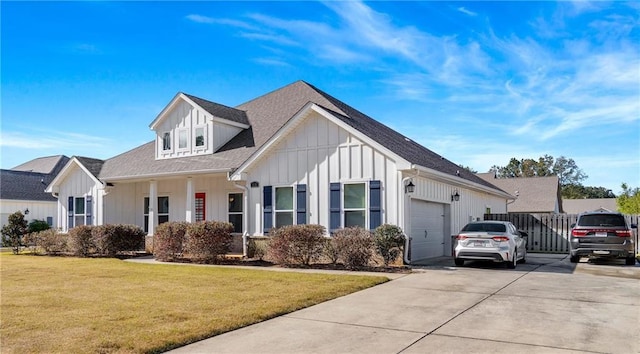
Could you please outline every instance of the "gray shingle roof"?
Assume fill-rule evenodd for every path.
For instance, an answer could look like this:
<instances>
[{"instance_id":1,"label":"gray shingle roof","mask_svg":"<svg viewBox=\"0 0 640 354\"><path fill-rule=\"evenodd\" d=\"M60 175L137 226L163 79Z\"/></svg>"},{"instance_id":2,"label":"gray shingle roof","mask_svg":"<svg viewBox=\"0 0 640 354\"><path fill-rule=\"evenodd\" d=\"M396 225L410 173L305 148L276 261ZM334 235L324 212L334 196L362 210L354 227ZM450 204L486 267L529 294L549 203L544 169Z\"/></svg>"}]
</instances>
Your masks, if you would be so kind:
<instances>
[{"instance_id":1,"label":"gray shingle roof","mask_svg":"<svg viewBox=\"0 0 640 354\"><path fill-rule=\"evenodd\" d=\"M519 194L516 200L508 205L508 212L513 213L545 213L562 212L563 207L560 197L560 193L559 180L557 176L541 177L498 178L494 178L494 173L478 173L479 177L486 180L506 192L512 195Z\"/></svg>"},{"instance_id":2,"label":"gray shingle roof","mask_svg":"<svg viewBox=\"0 0 640 354\"><path fill-rule=\"evenodd\" d=\"M79 156L75 156L76 159L91 173L92 173L94 177L98 178L98 176L99 176L104 163L104 160L97 159L93 158Z\"/></svg>"},{"instance_id":3,"label":"gray shingle roof","mask_svg":"<svg viewBox=\"0 0 640 354\"><path fill-rule=\"evenodd\" d=\"M39 158L29 161L18 166L11 170L0 170L0 199L15 200L56 201L57 199L50 194L44 191L46 187L55 177L69 160L68 156L60 155ZM47 171L46 173L38 172L39 171Z\"/></svg>"},{"instance_id":4,"label":"gray shingle roof","mask_svg":"<svg viewBox=\"0 0 640 354\"><path fill-rule=\"evenodd\" d=\"M308 103L312 102L330 111L345 123L367 135L409 162L455 176L474 182L495 189L492 184L415 142L408 140L404 136L326 93L303 81L297 81L291 84L251 100L236 107L233 112L244 112L251 128L244 130L213 154L169 159L155 160L155 150L153 141L105 161L99 176L103 180L149 176L156 174L179 173L202 171L230 170L238 167L273 136L279 129L291 119ZM226 107L192 96L186 95L204 108L209 103L217 108Z\"/></svg>"},{"instance_id":5,"label":"gray shingle roof","mask_svg":"<svg viewBox=\"0 0 640 354\"><path fill-rule=\"evenodd\" d=\"M593 198L591 199L563 199L563 211L568 214L577 214L590 211L596 211L601 209L616 212L618 211L618 207L616 202L616 198L601 198L597 199Z\"/></svg>"},{"instance_id":6,"label":"gray shingle roof","mask_svg":"<svg viewBox=\"0 0 640 354\"><path fill-rule=\"evenodd\" d=\"M220 104L203 99L189 94L183 93L186 96L192 100L208 112L214 116L235 122L248 125L250 124L247 118L246 112Z\"/></svg>"}]
</instances>

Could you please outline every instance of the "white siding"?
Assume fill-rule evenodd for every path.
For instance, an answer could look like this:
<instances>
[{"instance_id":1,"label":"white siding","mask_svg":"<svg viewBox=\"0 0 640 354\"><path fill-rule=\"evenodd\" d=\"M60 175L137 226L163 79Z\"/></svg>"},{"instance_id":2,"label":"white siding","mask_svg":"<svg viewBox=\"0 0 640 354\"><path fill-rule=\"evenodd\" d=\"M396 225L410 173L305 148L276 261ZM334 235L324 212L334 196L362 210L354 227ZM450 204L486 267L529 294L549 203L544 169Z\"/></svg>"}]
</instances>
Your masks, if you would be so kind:
<instances>
[{"instance_id":1,"label":"white siding","mask_svg":"<svg viewBox=\"0 0 640 354\"><path fill-rule=\"evenodd\" d=\"M251 168L247 172L247 182L259 182L260 188L251 188L249 230L249 234L262 234L262 187L267 186L288 186L296 184L307 184L307 214L309 223L320 224L328 228L329 224L329 183L362 182L380 179L382 188L382 223L397 223L396 197L398 180L395 161L320 115L314 112L303 120L292 132L285 136Z\"/></svg>"},{"instance_id":2,"label":"white siding","mask_svg":"<svg viewBox=\"0 0 640 354\"><path fill-rule=\"evenodd\" d=\"M18 211L24 212L27 208L29 210L29 214L24 216L28 222L35 220L42 220L46 222L48 217L52 218L52 228L58 228L57 217L57 201L53 201L49 202L45 201L19 200L5 200L0 200L0 227L5 226L8 220L8 216Z\"/></svg>"},{"instance_id":3,"label":"white siding","mask_svg":"<svg viewBox=\"0 0 640 354\"><path fill-rule=\"evenodd\" d=\"M59 227L64 231L68 231L69 227L68 222L68 197L83 197L92 196L92 209L93 215L92 220L92 224L97 225L99 221L98 217L102 203L102 194L101 185L96 183L94 179L88 175L77 165L73 165L64 180L59 189L58 201L57 220Z\"/></svg>"},{"instance_id":4,"label":"white siding","mask_svg":"<svg viewBox=\"0 0 640 354\"><path fill-rule=\"evenodd\" d=\"M240 132L241 128L218 122L214 122L210 114L181 100L173 109L167 112L165 117L155 129L156 135L156 158L160 159L167 158L172 158L213 153L219 148ZM195 147L195 136L197 127L205 127L205 133L206 139L204 147ZM167 151L163 150L163 137L166 132L170 133L171 137L171 149ZM187 144L185 148L179 148L179 137L181 130L187 133Z\"/></svg>"}]
</instances>

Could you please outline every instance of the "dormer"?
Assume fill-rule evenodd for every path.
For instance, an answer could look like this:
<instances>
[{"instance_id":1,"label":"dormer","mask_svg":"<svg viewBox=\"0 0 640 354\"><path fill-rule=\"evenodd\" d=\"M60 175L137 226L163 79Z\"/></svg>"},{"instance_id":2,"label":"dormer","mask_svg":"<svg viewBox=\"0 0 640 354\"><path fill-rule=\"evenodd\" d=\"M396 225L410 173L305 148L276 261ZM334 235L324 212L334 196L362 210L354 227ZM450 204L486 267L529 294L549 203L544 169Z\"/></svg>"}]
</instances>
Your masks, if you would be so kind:
<instances>
[{"instance_id":1,"label":"dormer","mask_svg":"<svg viewBox=\"0 0 640 354\"><path fill-rule=\"evenodd\" d=\"M248 129L250 125L245 112L183 93L178 93L149 126L156 133L156 159L163 159L212 154L244 129Z\"/></svg>"}]
</instances>

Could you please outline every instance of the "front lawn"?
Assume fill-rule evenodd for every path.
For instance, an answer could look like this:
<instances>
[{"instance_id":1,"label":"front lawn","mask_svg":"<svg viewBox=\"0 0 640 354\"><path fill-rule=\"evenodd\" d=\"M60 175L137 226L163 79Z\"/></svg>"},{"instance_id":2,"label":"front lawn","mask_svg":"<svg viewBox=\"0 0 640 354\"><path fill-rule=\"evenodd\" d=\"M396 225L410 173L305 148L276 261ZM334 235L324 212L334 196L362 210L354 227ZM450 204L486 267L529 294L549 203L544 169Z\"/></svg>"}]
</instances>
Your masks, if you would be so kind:
<instances>
[{"instance_id":1,"label":"front lawn","mask_svg":"<svg viewBox=\"0 0 640 354\"><path fill-rule=\"evenodd\" d=\"M159 352L264 320L385 282L387 278L377 277L294 273L212 267L171 265L148 265L125 262L115 259L91 259L0 254L1 299L0 347L3 353L102 352ZM237 349L242 350L242 342Z\"/></svg>"}]
</instances>

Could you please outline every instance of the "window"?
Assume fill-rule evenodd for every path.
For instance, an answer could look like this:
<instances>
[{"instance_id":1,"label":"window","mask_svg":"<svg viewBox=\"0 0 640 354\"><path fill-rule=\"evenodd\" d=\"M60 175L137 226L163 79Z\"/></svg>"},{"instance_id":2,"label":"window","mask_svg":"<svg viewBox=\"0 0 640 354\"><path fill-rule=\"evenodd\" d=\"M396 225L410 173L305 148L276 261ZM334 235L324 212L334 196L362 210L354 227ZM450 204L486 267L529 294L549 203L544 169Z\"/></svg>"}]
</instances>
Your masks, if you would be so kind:
<instances>
[{"instance_id":1,"label":"window","mask_svg":"<svg viewBox=\"0 0 640 354\"><path fill-rule=\"evenodd\" d=\"M277 228L283 226L290 225L294 225L293 216L294 208L293 195L293 187L275 187L275 227Z\"/></svg>"},{"instance_id":2,"label":"window","mask_svg":"<svg viewBox=\"0 0 640 354\"><path fill-rule=\"evenodd\" d=\"M485 214L491 214L491 207L486 207L485 210Z\"/></svg>"},{"instance_id":3,"label":"window","mask_svg":"<svg viewBox=\"0 0 640 354\"><path fill-rule=\"evenodd\" d=\"M161 224L169 221L169 197L164 196L162 197L158 197L158 204L157 208L158 224ZM148 226L149 228L149 197L144 197L144 212L143 210L144 218L144 228L145 232L149 232Z\"/></svg>"},{"instance_id":4,"label":"window","mask_svg":"<svg viewBox=\"0 0 640 354\"><path fill-rule=\"evenodd\" d=\"M85 198L83 197L76 197L74 203L74 227L76 226L85 225Z\"/></svg>"},{"instance_id":5,"label":"window","mask_svg":"<svg viewBox=\"0 0 640 354\"><path fill-rule=\"evenodd\" d=\"M350 227L359 226L366 229L366 183L359 183L357 184L345 184L344 187L343 203L344 207L344 227Z\"/></svg>"},{"instance_id":6,"label":"window","mask_svg":"<svg viewBox=\"0 0 640 354\"><path fill-rule=\"evenodd\" d=\"M178 132L178 148L181 149L185 149L187 148L188 136L188 131L185 129L183 129Z\"/></svg>"},{"instance_id":7,"label":"window","mask_svg":"<svg viewBox=\"0 0 640 354\"><path fill-rule=\"evenodd\" d=\"M198 147L204 147L205 145L205 127L197 127L195 130L195 146Z\"/></svg>"},{"instance_id":8,"label":"window","mask_svg":"<svg viewBox=\"0 0 640 354\"><path fill-rule=\"evenodd\" d=\"M165 132L162 139L163 141L163 151L171 150L171 136L170 132Z\"/></svg>"},{"instance_id":9,"label":"window","mask_svg":"<svg viewBox=\"0 0 640 354\"><path fill-rule=\"evenodd\" d=\"M233 224L235 233L243 233L243 193L230 193L228 196L228 221Z\"/></svg>"},{"instance_id":10,"label":"window","mask_svg":"<svg viewBox=\"0 0 640 354\"><path fill-rule=\"evenodd\" d=\"M206 197L205 193L196 193L195 196L195 222L204 221L206 217Z\"/></svg>"}]
</instances>

